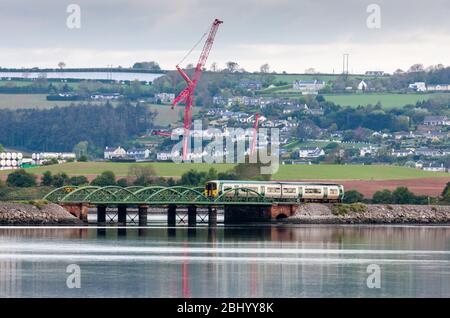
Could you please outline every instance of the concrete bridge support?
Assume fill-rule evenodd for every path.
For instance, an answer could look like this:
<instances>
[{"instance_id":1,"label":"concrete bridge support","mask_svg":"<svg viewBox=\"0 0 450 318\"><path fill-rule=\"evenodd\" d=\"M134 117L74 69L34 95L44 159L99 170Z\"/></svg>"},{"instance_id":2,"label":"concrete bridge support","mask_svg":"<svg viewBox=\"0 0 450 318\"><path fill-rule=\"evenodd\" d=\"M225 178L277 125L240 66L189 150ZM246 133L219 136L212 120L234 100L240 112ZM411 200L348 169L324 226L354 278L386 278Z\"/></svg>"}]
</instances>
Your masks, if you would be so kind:
<instances>
[{"instance_id":1,"label":"concrete bridge support","mask_svg":"<svg viewBox=\"0 0 450 318\"><path fill-rule=\"evenodd\" d=\"M118 208L118 223L122 224L126 224L127 218L127 206L125 205L119 205Z\"/></svg>"},{"instance_id":2,"label":"concrete bridge support","mask_svg":"<svg viewBox=\"0 0 450 318\"><path fill-rule=\"evenodd\" d=\"M74 216L81 220L85 222L88 222L88 212L89 206L88 208L87 204L79 203L81 204L61 204L61 206Z\"/></svg>"},{"instance_id":3,"label":"concrete bridge support","mask_svg":"<svg viewBox=\"0 0 450 318\"><path fill-rule=\"evenodd\" d=\"M147 219L148 215L148 207L146 206L139 206L138 208L138 212L139 226L146 226L148 221Z\"/></svg>"},{"instance_id":4,"label":"concrete bridge support","mask_svg":"<svg viewBox=\"0 0 450 318\"><path fill-rule=\"evenodd\" d=\"M173 205L168 206L167 219L168 226L174 227L175 225L176 227L176 214L177 206Z\"/></svg>"},{"instance_id":5,"label":"concrete bridge support","mask_svg":"<svg viewBox=\"0 0 450 318\"><path fill-rule=\"evenodd\" d=\"M188 226L196 226L197 222L197 207L195 206L189 206L188 209Z\"/></svg>"},{"instance_id":6,"label":"concrete bridge support","mask_svg":"<svg viewBox=\"0 0 450 318\"><path fill-rule=\"evenodd\" d=\"M271 222L271 214L270 207L266 206L261 206L251 205L247 206L239 205L234 206L230 205L226 205L224 211L224 222L227 224L234 224L254 222Z\"/></svg>"},{"instance_id":7,"label":"concrete bridge support","mask_svg":"<svg viewBox=\"0 0 450 318\"><path fill-rule=\"evenodd\" d=\"M98 207L97 205L97 223L102 224L102 223L106 223L106 209L107 207L103 205L99 205Z\"/></svg>"}]
</instances>

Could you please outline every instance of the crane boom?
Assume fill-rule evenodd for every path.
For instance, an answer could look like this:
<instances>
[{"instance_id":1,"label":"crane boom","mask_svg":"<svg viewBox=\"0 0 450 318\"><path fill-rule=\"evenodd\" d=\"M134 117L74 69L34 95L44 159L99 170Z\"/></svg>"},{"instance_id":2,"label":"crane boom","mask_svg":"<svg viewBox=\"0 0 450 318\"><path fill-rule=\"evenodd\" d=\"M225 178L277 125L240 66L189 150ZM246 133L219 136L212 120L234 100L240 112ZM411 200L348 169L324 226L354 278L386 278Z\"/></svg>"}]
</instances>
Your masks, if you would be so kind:
<instances>
[{"instance_id":1,"label":"crane boom","mask_svg":"<svg viewBox=\"0 0 450 318\"><path fill-rule=\"evenodd\" d=\"M210 30L208 37L205 43L194 73L192 79L187 75L179 65L176 66L177 70L188 85L173 102L172 108L181 102L185 103L184 125L183 148L183 160L185 160L187 156L187 150L189 133L191 126L193 99L195 90L203 72L203 70L213 45L216 34L219 26L224 22L218 19L215 19Z\"/></svg>"}]
</instances>

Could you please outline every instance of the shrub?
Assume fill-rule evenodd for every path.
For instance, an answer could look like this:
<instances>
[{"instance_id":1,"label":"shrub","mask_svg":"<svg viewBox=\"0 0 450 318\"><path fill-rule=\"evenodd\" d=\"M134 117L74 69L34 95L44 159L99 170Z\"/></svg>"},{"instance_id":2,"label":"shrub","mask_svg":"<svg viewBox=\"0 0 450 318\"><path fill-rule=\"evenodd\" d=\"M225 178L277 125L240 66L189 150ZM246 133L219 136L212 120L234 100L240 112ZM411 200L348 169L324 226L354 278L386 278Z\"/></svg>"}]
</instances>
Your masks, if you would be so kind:
<instances>
[{"instance_id":1,"label":"shrub","mask_svg":"<svg viewBox=\"0 0 450 318\"><path fill-rule=\"evenodd\" d=\"M9 174L7 178L7 182L8 186L13 187L32 187L36 186L36 176L27 172L23 169L21 169L13 172Z\"/></svg>"},{"instance_id":2,"label":"shrub","mask_svg":"<svg viewBox=\"0 0 450 318\"><path fill-rule=\"evenodd\" d=\"M49 171L47 171L43 173L41 180L41 186L51 186L53 182L53 180L52 173Z\"/></svg>"},{"instance_id":3,"label":"shrub","mask_svg":"<svg viewBox=\"0 0 450 318\"><path fill-rule=\"evenodd\" d=\"M344 203L353 204L351 203L362 202L364 199L364 195L359 192L354 190L350 190L345 193L344 202Z\"/></svg>"},{"instance_id":4,"label":"shrub","mask_svg":"<svg viewBox=\"0 0 450 318\"><path fill-rule=\"evenodd\" d=\"M128 186L128 182L127 179L123 178L119 179L117 182L117 186L125 188Z\"/></svg>"},{"instance_id":5,"label":"shrub","mask_svg":"<svg viewBox=\"0 0 450 318\"><path fill-rule=\"evenodd\" d=\"M84 176L75 176L70 178L69 183L70 185L77 186L85 185L89 184L89 183L88 179Z\"/></svg>"},{"instance_id":6,"label":"shrub","mask_svg":"<svg viewBox=\"0 0 450 318\"><path fill-rule=\"evenodd\" d=\"M52 177L52 185L57 188L62 187L69 184L69 177L66 173L62 172L57 174Z\"/></svg>"},{"instance_id":7,"label":"shrub","mask_svg":"<svg viewBox=\"0 0 450 318\"><path fill-rule=\"evenodd\" d=\"M108 186L112 186L116 185L115 176L115 174L111 171L103 171L101 175L97 176L91 183L91 185L96 186L103 187Z\"/></svg>"}]
</instances>

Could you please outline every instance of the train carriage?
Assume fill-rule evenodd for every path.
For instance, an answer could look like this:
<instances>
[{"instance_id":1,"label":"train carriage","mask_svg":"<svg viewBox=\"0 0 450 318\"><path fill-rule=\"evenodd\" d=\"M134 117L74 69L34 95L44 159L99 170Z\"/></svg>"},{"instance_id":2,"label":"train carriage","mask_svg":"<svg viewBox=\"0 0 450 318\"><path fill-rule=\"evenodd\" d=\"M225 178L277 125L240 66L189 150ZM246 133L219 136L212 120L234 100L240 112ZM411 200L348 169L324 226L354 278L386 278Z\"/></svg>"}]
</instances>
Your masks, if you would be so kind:
<instances>
[{"instance_id":1,"label":"train carriage","mask_svg":"<svg viewBox=\"0 0 450 318\"><path fill-rule=\"evenodd\" d=\"M285 201L290 202L294 201L303 202L341 202L344 197L344 186L337 184L318 183L296 182L259 181L246 181L224 180L214 180L207 183L205 187L205 194L209 197L217 197L223 194L226 196L235 196L236 194L240 196L253 196L262 195L265 197L280 201ZM235 189L238 191L233 191Z\"/></svg>"}]
</instances>

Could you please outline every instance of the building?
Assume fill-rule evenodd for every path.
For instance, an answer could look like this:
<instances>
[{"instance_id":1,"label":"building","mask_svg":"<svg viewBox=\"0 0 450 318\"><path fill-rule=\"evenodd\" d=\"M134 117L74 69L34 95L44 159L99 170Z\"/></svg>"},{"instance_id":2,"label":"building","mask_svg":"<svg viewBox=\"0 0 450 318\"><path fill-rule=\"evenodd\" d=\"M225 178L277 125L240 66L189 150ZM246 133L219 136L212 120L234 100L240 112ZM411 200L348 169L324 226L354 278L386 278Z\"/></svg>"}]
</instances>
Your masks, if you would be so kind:
<instances>
[{"instance_id":1,"label":"building","mask_svg":"<svg viewBox=\"0 0 450 318\"><path fill-rule=\"evenodd\" d=\"M450 91L450 84L437 84L433 85L428 85L427 87L427 91Z\"/></svg>"},{"instance_id":2,"label":"building","mask_svg":"<svg viewBox=\"0 0 450 318\"><path fill-rule=\"evenodd\" d=\"M253 90L261 90L263 87L262 82L258 81L254 81L248 80L250 81L242 81L239 83L239 87L244 89Z\"/></svg>"},{"instance_id":3,"label":"building","mask_svg":"<svg viewBox=\"0 0 450 318\"><path fill-rule=\"evenodd\" d=\"M450 120L446 117L448 116L426 116L424 119L423 125L428 126L446 126L450 125Z\"/></svg>"},{"instance_id":4,"label":"building","mask_svg":"<svg viewBox=\"0 0 450 318\"><path fill-rule=\"evenodd\" d=\"M132 158L133 158L137 161L143 161L148 160L150 159L151 151L148 149L142 148L140 149L136 148L132 148L126 151L126 153L127 157Z\"/></svg>"},{"instance_id":5,"label":"building","mask_svg":"<svg viewBox=\"0 0 450 318\"><path fill-rule=\"evenodd\" d=\"M320 90L324 88L325 88L325 82L323 81L313 80L315 81L310 81L298 80L300 81L295 81L293 84L293 89L301 91L304 94L315 94Z\"/></svg>"},{"instance_id":6,"label":"building","mask_svg":"<svg viewBox=\"0 0 450 318\"><path fill-rule=\"evenodd\" d=\"M427 88L425 82L414 82L416 83L409 84L409 89L417 92L423 92L427 91Z\"/></svg>"},{"instance_id":7,"label":"building","mask_svg":"<svg viewBox=\"0 0 450 318\"><path fill-rule=\"evenodd\" d=\"M443 156L443 152L437 149L421 148L415 150L415 155L419 156L432 157L439 157Z\"/></svg>"},{"instance_id":8,"label":"building","mask_svg":"<svg viewBox=\"0 0 450 318\"><path fill-rule=\"evenodd\" d=\"M422 169L425 171L436 172L447 172L447 168L443 166L445 165L444 164L434 163L430 163L425 165L424 165Z\"/></svg>"},{"instance_id":9,"label":"building","mask_svg":"<svg viewBox=\"0 0 450 318\"><path fill-rule=\"evenodd\" d=\"M127 152L120 146L116 148L112 148L106 147L104 151L104 159L106 160L110 160L116 158L123 158L127 157Z\"/></svg>"},{"instance_id":10,"label":"building","mask_svg":"<svg viewBox=\"0 0 450 318\"><path fill-rule=\"evenodd\" d=\"M172 153L168 153L162 152L161 153L157 153L157 161L168 161L172 160Z\"/></svg>"},{"instance_id":11,"label":"building","mask_svg":"<svg viewBox=\"0 0 450 318\"><path fill-rule=\"evenodd\" d=\"M175 98L175 94L163 93L157 93L159 94L155 94L155 101L158 103L168 104L172 103Z\"/></svg>"},{"instance_id":12,"label":"building","mask_svg":"<svg viewBox=\"0 0 450 318\"><path fill-rule=\"evenodd\" d=\"M324 150L318 147L313 147L311 148L304 148L299 150L299 158L306 159L306 158L310 159L314 158L318 158L325 155L325 154Z\"/></svg>"},{"instance_id":13,"label":"building","mask_svg":"<svg viewBox=\"0 0 450 318\"><path fill-rule=\"evenodd\" d=\"M90 98L94 100L117 100L121 98L123 96L118 93L106 93L102 94L97 94L91 95L91 97Z\"/></svg>"},{"instance_id":14,"label":"building","mask_svg":"<svg viewBox=\"0 0 450 318\"><path fill-rule=\"evenodd\" d=\"M373 76L380 77L385 75L385 72L383 71L366 71L365 75L368 76Z\"/></svg>"},{"instance_id":15,"label":"building","mask_svg":"<svg viewBox=\"0 0 450 318\"><path fill-rule=\"evenodd\" d=\"M358 85L358 90L362 91L366 91L368 87L368 85L363 79Z\"/></svg>"},{"instance_id":16,"label":"building","mask_svg":"<svg viewBox=\"0 0 450 318\"><path fill-rule=\"evenodd\" d=\"M411 155L414 155L414 151L410 149L401 149L399 150L392 150L391 155L394 157L400 158L401 157L407 157Z\"/></svg>"},{"instance_id":17,"label":"building","mask_svg":"<svg viewBox=\"0 0 450 318\"><path fill-rule=\"evenodd\" d=\"M360 157L365 157L369 156L376 155L378 151L378 148L371 146L367 147L364 147L360 149Z\"/></svg>"}]
</instances>

